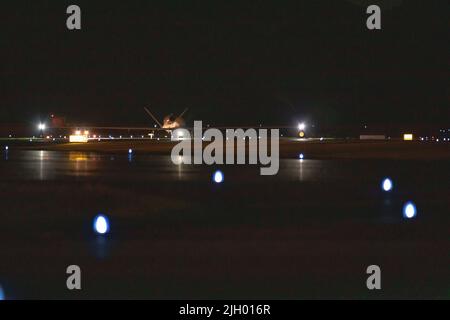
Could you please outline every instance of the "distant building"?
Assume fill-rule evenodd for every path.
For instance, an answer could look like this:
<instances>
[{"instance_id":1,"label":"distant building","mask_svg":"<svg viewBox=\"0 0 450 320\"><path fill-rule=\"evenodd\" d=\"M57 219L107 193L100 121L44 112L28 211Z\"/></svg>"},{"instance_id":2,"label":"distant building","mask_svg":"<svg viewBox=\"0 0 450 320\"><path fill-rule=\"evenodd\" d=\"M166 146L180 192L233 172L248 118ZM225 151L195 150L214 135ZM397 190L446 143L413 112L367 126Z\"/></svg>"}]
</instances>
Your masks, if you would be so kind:
<instances>
[{"instance_id":1,"label":"distant building","mask_svg":"<svg viewBox=\"0 0 450 320\"><path fill-rule=\"evenodd\" d=\"M360 140L386 140L386 136L385 135L377 134L367 135L369 134L363 134L365 135L360 135Z\"/></svg>"}]
</instances>

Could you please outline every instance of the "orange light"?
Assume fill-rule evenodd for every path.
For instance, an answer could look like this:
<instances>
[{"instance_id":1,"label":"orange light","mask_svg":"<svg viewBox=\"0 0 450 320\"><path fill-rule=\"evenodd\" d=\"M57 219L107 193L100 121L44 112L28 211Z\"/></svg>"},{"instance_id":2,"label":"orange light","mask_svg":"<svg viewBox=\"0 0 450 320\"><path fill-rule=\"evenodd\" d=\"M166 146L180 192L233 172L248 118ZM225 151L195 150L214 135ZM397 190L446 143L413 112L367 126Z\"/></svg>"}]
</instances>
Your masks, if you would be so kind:
<instances>
[{"instance_id":1,"label":"orange light","mask_svg":"<svg viewBox=\"0 0 450 320\"><path fill-rule=\"evenodd\" d=\"M69 159L72 161L85 161L87 160L87 156L83 153L75 152L70 152L69 155Z\"/></svg>"},{"instance_id":2,"label":"orange light","mask_svg":"<svg viewBox=\"0 0 450 320\"><path fill-rule=\"evenodd\" d=\"M84 143L88 142L88 137L84 135L70 135L69 138L69 142L74 143L72 142Z\"/></svg>"},{"instance_id":3,"label":"orange light","mask_svg":"<svg viewBox=\"0 0 450 320\"><path fill-rule=\"evenodd\" d=\"M404 134L403 136L403 140L406 141L412 141L413 139L413 134Z\"/></svg>"}]
</instances>

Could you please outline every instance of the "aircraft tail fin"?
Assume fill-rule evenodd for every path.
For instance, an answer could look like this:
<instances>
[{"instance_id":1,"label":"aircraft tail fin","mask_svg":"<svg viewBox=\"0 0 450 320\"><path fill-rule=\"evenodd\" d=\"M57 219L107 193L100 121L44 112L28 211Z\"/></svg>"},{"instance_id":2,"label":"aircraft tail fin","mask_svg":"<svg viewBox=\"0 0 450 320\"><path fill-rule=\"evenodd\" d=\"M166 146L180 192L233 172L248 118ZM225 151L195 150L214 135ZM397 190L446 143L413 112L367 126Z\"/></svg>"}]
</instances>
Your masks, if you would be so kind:
<instances>
[{"instance_id":1,"label":"aircraft tail fin","mask_svg":"<svg viewBox=\"0 0 450 320\"><path fill-rule=\"evenodd\" d=\"M150 111L145 106L144 109L151 117L159 126L160 127L162 128L163 127L162 125Z\"/></svg>"},{"instance_id":2,"label":"aircraft tail fin","mask_svg":"<svg viewBox=\"0 0 450 320\"><path fill-rule=\"evenodd\" d=\"M183 112L177 117L180 118L190 109L186 108L185 108Z\"/></svg>"}]
</instances>

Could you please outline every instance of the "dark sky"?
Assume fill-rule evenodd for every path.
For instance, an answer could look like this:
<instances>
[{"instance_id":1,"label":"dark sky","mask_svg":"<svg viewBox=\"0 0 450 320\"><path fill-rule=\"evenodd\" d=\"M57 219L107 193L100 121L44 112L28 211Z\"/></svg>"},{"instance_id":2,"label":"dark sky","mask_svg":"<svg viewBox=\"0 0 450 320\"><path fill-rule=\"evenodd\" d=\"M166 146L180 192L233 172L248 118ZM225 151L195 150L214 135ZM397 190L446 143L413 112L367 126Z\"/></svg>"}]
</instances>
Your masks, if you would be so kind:
<instances>
[{"instance_id":1,"label":"dark sky","mask_svg":"<svg viewBox=\"0 0 450 320\"><path fill-rule=\"evenodd\" d=\"M297 119L307 119L311 122L329 124L388 123L411 123L448 124L450 118L449 93L449 1L371 1L382 6L382 31L366 30L365 0L301 1L228 1L226 6L221 2L166 1L157 3L149 1L123 1L117 4L110 1L10 1L3 1L0 10L0 59L0 110L1 122L34 122L52 112L66 117L69 121L96 124L146 125L150 121L142 109L148 105L160 117L189 107L188 120L202 120L218 124L254 124L261 123L288 124ZM82 31L66 30L66 6L77 3L82 9Z\"/></svg>"}]
</instances>

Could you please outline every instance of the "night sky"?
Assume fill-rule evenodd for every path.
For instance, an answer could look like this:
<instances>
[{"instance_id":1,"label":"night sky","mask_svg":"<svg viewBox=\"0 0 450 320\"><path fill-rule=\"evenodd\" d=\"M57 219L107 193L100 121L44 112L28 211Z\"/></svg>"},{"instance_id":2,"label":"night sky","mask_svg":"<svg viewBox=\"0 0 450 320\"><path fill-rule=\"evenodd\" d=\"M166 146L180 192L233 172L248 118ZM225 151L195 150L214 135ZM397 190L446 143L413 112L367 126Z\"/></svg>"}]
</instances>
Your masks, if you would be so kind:
<instances>
[{"instance_id":1,"label":"night sky","mask_svg":"<svg viewBox=\"0 0 450 320\"><path fill-rule=\"evenodd\" d=\"M366 27L366 1L362 0L335 1L248 1L228 1L227 5L217 2L168 1L164 4L147 1L124 1L120 3L101 1L4 1L0 8L0 105L0 123L36 122L50 113L65 116L69 122L105 125L148 125L151 121L142 109L148 105L159 118L171 112L177 113L188 107L187 121L202 120L215 124L291 124L299 119L305 119L313 123L332 125L371 123L448 124L450 118L449 93L449 21L450 5L448 1L371 1L382 8L382 31L369 31ZM82 12L82 31L69 31L66 27L66 7L71 4L80 5Z\"/></svg>"}]
</instances>

